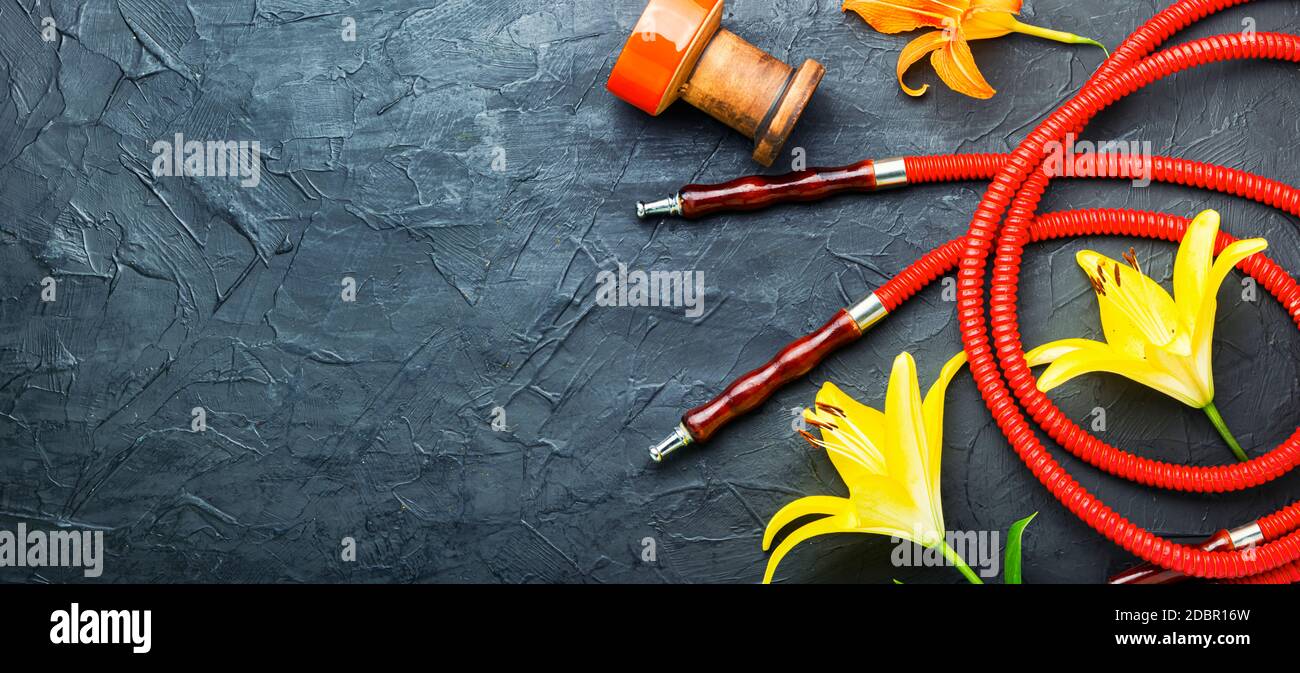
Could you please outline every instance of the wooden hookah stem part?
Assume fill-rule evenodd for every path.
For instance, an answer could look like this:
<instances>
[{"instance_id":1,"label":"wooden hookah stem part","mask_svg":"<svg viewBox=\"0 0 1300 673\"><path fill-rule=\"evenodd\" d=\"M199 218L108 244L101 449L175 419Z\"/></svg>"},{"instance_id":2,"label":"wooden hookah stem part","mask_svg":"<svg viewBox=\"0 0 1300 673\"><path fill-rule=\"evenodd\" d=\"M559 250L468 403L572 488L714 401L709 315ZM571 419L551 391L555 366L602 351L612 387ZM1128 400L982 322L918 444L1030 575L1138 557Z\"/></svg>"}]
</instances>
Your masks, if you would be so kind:
<instances>
[{"instance_id":1,"label":"wooden hookah stem part","mask_svg":"<svg viewBox=\"0 0 1300 673\"><path fill-rule=\"evenodd\" d=\"M726 29L719 29L700 57L695 69L684 86L681 95L684 100L745 135L754 138L760 135L781 100L793 74L794 69Z\"/></svg>"}]
</instances>

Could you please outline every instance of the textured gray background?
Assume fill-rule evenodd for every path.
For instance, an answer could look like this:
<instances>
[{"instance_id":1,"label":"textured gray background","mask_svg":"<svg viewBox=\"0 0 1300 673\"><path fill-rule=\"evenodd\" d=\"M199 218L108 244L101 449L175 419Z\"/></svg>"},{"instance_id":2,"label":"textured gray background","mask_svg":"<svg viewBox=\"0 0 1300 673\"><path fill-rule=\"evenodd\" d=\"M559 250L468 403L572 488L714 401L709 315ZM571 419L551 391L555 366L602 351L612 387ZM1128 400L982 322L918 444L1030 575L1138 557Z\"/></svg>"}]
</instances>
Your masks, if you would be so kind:
<instances>
[{"instance_id":1,"label":"textured gray background","mask_svg":"<svg viewBox=\"0 0 1300 673\"><path fill-rule=\"evenodd\" d=\"M642 0L544 2L211 0L0 0L0 318L0 524L107 530L106 581L754 582L762 576L761 527L781 505L801 495L845 492L827 459L792 435L791 416L827 378L878 406L892 356L911 349L928 381L959 346L952 305L936 286L707 447L653 469L645 453L691 407L966 225L982 185L933 186L697 222L635 220L633 201L665 195L687 181L718 181L755 171L747 141L683 103L653 119L611 97L603 85ZM899 92L892 70L907 37L878 35L831 0L731 1L724 25L788 62L818 58L828 74L792 140L815 166L847 163L867 156L1006 150L1080 85L1101 60L1099 51L1013 36L972 47L999 96L981 103L936 86L918 101ZM1216 162L1300 183L1300 112L1293 64L1219 64L1160 83L1099 117L1087 137L1153 141L1156 152ZM1025 543L1028 582L1096 582L1132 561L1054 502L1009 449L965 375L950 388L943 481L949 528L998 529L1039 510ZM1272 299L1242 303L1236 275L1223 292L1216 356L1220 409L1253 452L1273 447L1296 427L1297 335ZM1087 376L1053 395L1081 423L1098 404L1109 410L1109 440L1143 455L1192 464L1219 464L1231 458L1201 414L1116 377ZM1296 475L1248 492L1213 497L1153 491L1104 476L1057 450L1076 477L1124 514L1162 534L1198 536L1263 515L1295 497ZM1300 270L1295 220L1264 208L1190 189L1078 183L1054 185L1044 209L1116 206L1187 214L1220 207L1232 233L1266 235L1283 266ZM1040 245L1030 253L1022 308L1027 342L1100 333L1093 299L1068 242ZM808 542L788 557L777 577L804 582L961 582L955 571L891 568L888 539L841 535ZM191 139L260 139L266 155L262 186L245 190L229 179L153 178L150 145L179 131ZM622 262L634 268L704 272L705 315L687 320L680 308L597 307L595 275ZM1034 0L1026 16L1116 44L1164 2ZM1259 30L1300 30L1296 4L1262 1L1196 27L1195 35L1241 30L1247 16ZM1138 241L1139 254L1167 281L1173 246ZM0 580L79 581L79 572L0 569ZM37 31L43 15L56 18L60 39L47 45ZM189 432L192 407L208 409L208 432ZM359 562L339 561L342 537L358 540ZM58 301L40 302L40 278L57 278ZM360 283L355 304L338 299L345 274ZM343 16L356 18L357 41L341 40ZM508 431L491 430L492 408L504 408ZM656 540L656 562L641 561L644 537ZM927 63L910 80L939 84ZM1093 241L1115 255L1131 241Z\"/></svg>"}]
</instances>

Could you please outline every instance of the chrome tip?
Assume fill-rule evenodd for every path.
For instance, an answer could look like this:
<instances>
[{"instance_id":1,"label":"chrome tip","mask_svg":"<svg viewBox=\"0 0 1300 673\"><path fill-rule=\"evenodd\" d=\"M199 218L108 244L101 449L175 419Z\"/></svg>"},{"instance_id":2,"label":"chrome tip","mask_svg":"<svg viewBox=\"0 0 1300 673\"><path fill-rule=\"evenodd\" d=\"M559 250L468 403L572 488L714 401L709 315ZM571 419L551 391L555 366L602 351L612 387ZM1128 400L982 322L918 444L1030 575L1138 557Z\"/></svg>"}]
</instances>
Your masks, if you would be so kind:
<instances>
[{"instance_id":1,"label":"chrome tip","mask_svg":"<svg viewBox=\"0 0 1300 673\"><path fill-rule=\"evenodd\" d=\"M680 425L670 435L663 440L651 447L649 451L651 459L656 463L660 463L670 454L679 449L684 447L692 442L691 437L684 427Z\"/></svg>"},{"instance_id":2,"label":"chrome tip","mask_svg":"<svg viewBox=\"0 0 1300 673\"><path fill-rule=\"evenodd\" d=\"M681 215L680 201L678 195L674 195L657 201L645 202L638 201L636 205L637 209L637 218L644 219L648 217L667 216L676 216Z\"/></svg>"}]
</instances>

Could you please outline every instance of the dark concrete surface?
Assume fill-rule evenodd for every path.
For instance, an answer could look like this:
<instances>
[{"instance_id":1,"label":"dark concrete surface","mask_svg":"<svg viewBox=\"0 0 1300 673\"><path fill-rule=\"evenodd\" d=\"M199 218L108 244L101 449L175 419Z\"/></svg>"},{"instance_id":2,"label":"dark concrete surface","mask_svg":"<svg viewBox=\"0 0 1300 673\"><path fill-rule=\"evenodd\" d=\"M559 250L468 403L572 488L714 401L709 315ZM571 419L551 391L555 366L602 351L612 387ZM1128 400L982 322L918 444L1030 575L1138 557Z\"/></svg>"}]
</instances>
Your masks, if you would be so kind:
<instances>
[{"instance_id":1,"label":"dark concrete surface","mask_svg":"<svg viewBox=\"0 0 1300 673\"><path fill-rule=\"evenodd\" d=\"M0 318L0 524L106 531L105 582L756 582L762 575L761 528L778 507L802 495L845 493L828 460L793 435L791 409L809 404L823 379L879 406L890 361L902 349L915 353L925 385L959 346L953 308L937 285L710 445L653 468L645 453L690 408L928 250L964 229L982 185L931 186L696 222L635 220L632 205L692 181L719 181L755 171L747 141L683 103L654 119L613 98L603 86L642 0L544 2L220 0L0 0ZM1007 150L1079 86L1102 59L1099 51L1016 36L974 44L975 58L1000 95L980 102L948 92L925 63L910 78L938 85L920 100L902 95L892 73L906 36L878 35L832 0L731 0L724 25L789 63L816 57L827 76L773 173L787 170L795 147L815 166L847 163L868 156ZM1155 152L1225 164L1300 184L1300 106L1295 65L1233 62L1173 77L1103 113L1086 138L1152 141ZM1062 509L1014 456L964 374L950 389L942 489L950 529L999 530L1037 510L1024 545L1027 582L1098 582L1133 560ZM1272 298L1243 302L1237 274L1222 292L1216 351L1219 408L1252 453L1273 448L1296 428L1298 336ZM1152 458L1209 466L1231 457L1200 413L1114 376L1087 376L1052 394L1072 417L1089 424L1094 406L1107 409L1107 440ZM1160 492L1108 477L1055 450L1077 479L1132 521L1186 540L1252 519L1296 498L1297 475L1246 492L1213 496ZM1044 210L1112 206L1187 214L1218 207L1231 233L1268 236L1274 258L1300 270L1296 222L1270 209L1190 189L1076 182L1053 185ZM1072 256L1084 241L1038 245L1028 257L1022 307L1026 343L1100 333L1094 299ZM953 570L892 568L888 538L842 535L809 541L786 558L777 578L802 582L962 582ZM152 143L181 133L191 139L259 140L263 149L261 183L250 189L227 177L154 177ZM703 272L704 314L688 319L683 308L598 306L597 275L622 263L633 269ZM1165 2L1032 0L1027 17L1115 45ZM1300 30L1300 6L1260 1L1205 22L1190 33ZM1168 282L1173 245L1102 238L1088 243L1115 255L1133 243L1156 275ZM82 581L79 570L3 568L0 581ZM340 558L343 538L356 540L357 561ZM43 278L54 278L56 301L42 302ZM356 280L356 301L341 300L345 277ZM207 431L192 432L194 408L204 409ZM52 43L40 38L45 16L58 27ZM356 41L342 39L346 16L355 20Z\"/></svg>"}]
</instances>

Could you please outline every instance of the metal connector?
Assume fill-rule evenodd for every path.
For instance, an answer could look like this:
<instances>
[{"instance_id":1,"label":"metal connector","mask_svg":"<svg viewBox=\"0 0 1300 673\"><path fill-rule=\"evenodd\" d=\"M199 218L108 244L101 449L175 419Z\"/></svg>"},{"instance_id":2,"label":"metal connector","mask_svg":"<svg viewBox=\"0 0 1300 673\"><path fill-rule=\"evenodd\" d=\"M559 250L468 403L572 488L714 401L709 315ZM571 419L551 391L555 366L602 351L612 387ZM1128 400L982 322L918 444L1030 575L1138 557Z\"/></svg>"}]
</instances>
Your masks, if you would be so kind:
<instances>
[{"instance_id":1,"label":"metal connector","mask_svg":"<svg viewBox=\"0 0 1300 673\"><path fill-rule=\"evenodd\" d=\"M873 292L846 310L856 322L860 330L864 332L885 318L889 313L877 295Z\"/></svg>"},{"instance_id":2,"label":"metal connector","mask_svg":"<svg viewBox=\"0 0 1300 673\"><path fill-rule=\"evenodd\" d=\"M673 452L691 443L693 440L690 434L683 425L679 424L674 430L673 433L663 440L650 448L650 456L653 461L657 463L661 462L667 456Z\"/></svg>"},{"instance_id":3,"label":"metal connector","mask_svg":"<svg viewBox=\"0 0 1300 673\"><path fill-rule=\"evenodd\" d=\"M669 197L655 201L647 202L637 201L637 217L643 219L648 217L667 216L680 216L682 211L680 205L679 195L675 194Z\"/></svg>"},{"instance_id":4,"label":"metal connector","mask_svg":"<svg viewBox=\"0 0 1300 673\"><path fill-rule=\"evenodd\" d=\"M876 189L904 186L908 184L905 161L901 158L881 159L873 162Z\"/></svg>"},{"instance_id":5,"label":"metal connector","mask_svg":"<svg viewBox=\"0 0 1300 673\"><path fill-rule=\"evenodd\" d=\"M1264 541L1264 536L1260 527L1257 521L1245 525L1228 531L1233 549L1243 549L1255 545Z\"/></svg>"}]
</instances>

